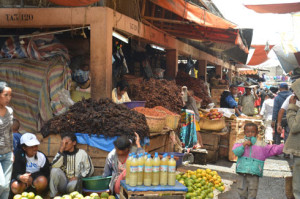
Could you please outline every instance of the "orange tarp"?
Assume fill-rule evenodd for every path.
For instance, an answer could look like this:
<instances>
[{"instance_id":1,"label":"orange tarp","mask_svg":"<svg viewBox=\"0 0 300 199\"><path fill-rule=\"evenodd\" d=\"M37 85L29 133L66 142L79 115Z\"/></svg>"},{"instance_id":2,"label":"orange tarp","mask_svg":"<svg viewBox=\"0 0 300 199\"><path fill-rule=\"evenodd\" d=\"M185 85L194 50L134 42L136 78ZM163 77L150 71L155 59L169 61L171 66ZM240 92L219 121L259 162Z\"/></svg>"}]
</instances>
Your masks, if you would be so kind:
<instances>
[{"instance_id":1,"label":"orange tarp","mask_svg":"<svg viewBox=\"0 0 300 199\"><path fill-rule=\"evenodd\" d=\"M244 5L249 9L251 9L258 13L269 13L282 14L295 12L299 12L300 10L300 2L296 2L294 3L290 3L274 4L270 4L252 5Z\"/></svg>"},{"instance_id":2,"label":"orange tarp","mask_svg":"<svg viewBox=\"0 0 300 199\"><path fill-rule=\"evenodd\" d=\"M195 23L200 26L193 24L189 25L187 24L177 25L174 31L174 26L167 28L162 28L167 32L175 36L199 40L205 40L209 41L225 43L233 45L236 45L245 52L248 53L248 48L244 44L242 40L236 25L226 20L211 13L206 10L182 0L149 0L153 3L165 9L170 11L183 18L187 20Z\"/></svg>"},{"instance_id":3,"label":"orange tarp","mask_svg":"<svg viewBox=\"0 0 300 199\"><path fill-rule=\"evenodd\" d=\"M267 52L265 50L265 45L251 45L252 48L256 48L255 49L254 53L251 59L247 65L251 65L253 66L258 65L266 61L267 61L268 57L267 56ZM271 45L269 46L270 50L275 46L273 45Z\"/></svg>"},{"instance_id":4,"label":"orange tarp","mask_svg":"<svg viewBox=\"0 0 300 199\"><path fill-rule=\"evenodd\" d=\"M211 13L206 10L199 7L195 5L189 3L183 0L151 0L151 2L182 17L183 18L196 23L202 26L204 26L223 29L227 29L231 28L233 29L238 27L234 24L226 20Z\"/></svg>"}]
</instances>

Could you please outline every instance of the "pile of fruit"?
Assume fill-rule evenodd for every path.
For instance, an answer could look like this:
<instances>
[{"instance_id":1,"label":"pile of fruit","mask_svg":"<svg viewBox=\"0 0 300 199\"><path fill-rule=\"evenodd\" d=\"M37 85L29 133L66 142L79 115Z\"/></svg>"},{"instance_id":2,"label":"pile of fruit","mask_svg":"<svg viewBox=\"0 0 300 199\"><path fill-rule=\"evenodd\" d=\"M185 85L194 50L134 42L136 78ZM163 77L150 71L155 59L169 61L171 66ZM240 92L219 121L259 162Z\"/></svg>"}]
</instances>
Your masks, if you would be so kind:
<instances>
[{"instance_id":1,"label":"pile of fruit","mask_svg":"<svg viewBox=\"0 0 300 199\"><path fill-rule=\"evenodd\" d=\"M76 191L72 192L70 195L58 196L54 197L54 199L115 199L115 197L105 192L102 192L100 196L96 193L93 193L89 195L91 196L86 196L84 197L83 195Z\"/></svg>"},{"instance_id":2,"label":"pile of fruit","mask_svg":"<svg viewBox=\"0 0 300 199\"><path fill-rule=\"evenodd\" d=\"M204 170L202 169L197 169L197 171L190 171L190 170L185 173L179 174L176 177L177 180L188 188L188 192L186 195L186 199L200 199L213 198L215 194L212 192L216 189L221 192L223 192L225 188L225 187L221 179L221 178L216 171L212 171L209 169Z\"/></svg>"},{"instance_id":3,"label":"pile of fruit","mask_svg":"<svg viewBox=\"0 0 300 199\"><path fill-rule=\"evenodd\" d=\"M222 118L223 117L223 113L219 112L218 109L211 109L210 112L209 112L205 114L205 118L212 120L218 120Z\"/></svg>"},{"instance_id":4,"label":"pile of fruit","mask_svg":"<svg viewBox=\"0 0 300 199\"><path fill-rule=\"evenodd\" d=\"M23 192L22 194L18 194L13 197L13 199L43 199L41 196L37 195L36 195L32 192Z\"/></svg>"}]
</instances>

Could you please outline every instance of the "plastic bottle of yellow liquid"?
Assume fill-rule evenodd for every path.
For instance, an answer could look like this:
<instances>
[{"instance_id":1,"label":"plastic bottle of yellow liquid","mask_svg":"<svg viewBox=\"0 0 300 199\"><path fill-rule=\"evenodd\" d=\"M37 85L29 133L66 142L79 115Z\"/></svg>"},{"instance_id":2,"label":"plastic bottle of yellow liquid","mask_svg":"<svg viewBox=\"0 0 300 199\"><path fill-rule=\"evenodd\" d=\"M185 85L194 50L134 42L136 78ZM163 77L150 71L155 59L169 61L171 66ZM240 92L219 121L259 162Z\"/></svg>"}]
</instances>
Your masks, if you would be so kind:
<instances>
[{"instance_id":1,"label":"plastic bottle of yellow liquid","mask_svg":"<svg viewBox=\"0 0 300 199\"><path fill-rule=\"evenodd\" d=\"M157 152L156 151L155 156L153 160L153 165L152 174L153 172L152 179L152 184L153 186L157 186L159 185L160 177L159 178L160 174L160 159Z\"/></svg>"},{"instance_id":2,"label":"plastic bottle of yellow liquid","mask_svg":"<svg viewBox=\"0 0 300 199\"><path fill-rule=\"evenodd\" d=\"M151 186L152 182L152 167L153 165L151 155L152 154L148 154L148 157L146 161L145 160L145 165L144 180L144 186Z\"/></svg>"},{"instance_id":3,"label":"plastic bottle of yellow liquid","mask_svg":"<svg viewBox=\"0 0 300 199\"><path fill-rule=\"evenodd\" d=\"M160 163L160 185L164 186L168 184L168 158L166 152L163 156L163 157Z\"/></svg>"},{"instance_id":4,"label":"plastic bottle of yellow liquid","mask_svg":"<svg viewBox=\"0 0 300 199\"><path fill-rule=\"evenodd\" d=\"M143 185L144 175L144 162L145 162L143 154L139 154L138 163L138 175L137 184L138 186Z\"/></svg>"},{"instance_id":5,"label":"plastic bottle of yellow liquid","mask_svg":"<svg viewBox=\"0 0 300 199\"><path fill-rule=\"evenodd\" d=\"M176 162L173 155L171 155L171 158L168 163L168 185L173 186L175 186L176 180Z\"/></svg>"},{"instance_id":6,"label":"plastic bottle of yellow liquid","mask_svg":"<svg viewBox=\"0 0 300 199\"><path fill-rule=\"evenodd\" d=\"M144 161L146 161L148 157L148 153L146 151L144 154Z\"/></svg>"},{"instance_id":7,"label":"plastic bottle of yellow liquid","mask_svg":"<svg viewBox=\"0 0 300 199\"><path fill-rule=\"evenodd\" d=\"M135 186L137 185L138 171L138 162L136 158L136 154L135 156L134 154L130 164L130 169L129 184L131 186Z\"/></svg>"},{"instance_id":8,"label":"plastic bottle of yellow liquid","mask_svg":"<svg viewBox=\"0 0 300 199\"><path fill-rule=\"evenodd\" d=\"M130 152L129 156L126 161L126 179L125 177L126 184L129 184L130 170L130 164L132 159L132 155Z\"/></svg>"}]
</instances>

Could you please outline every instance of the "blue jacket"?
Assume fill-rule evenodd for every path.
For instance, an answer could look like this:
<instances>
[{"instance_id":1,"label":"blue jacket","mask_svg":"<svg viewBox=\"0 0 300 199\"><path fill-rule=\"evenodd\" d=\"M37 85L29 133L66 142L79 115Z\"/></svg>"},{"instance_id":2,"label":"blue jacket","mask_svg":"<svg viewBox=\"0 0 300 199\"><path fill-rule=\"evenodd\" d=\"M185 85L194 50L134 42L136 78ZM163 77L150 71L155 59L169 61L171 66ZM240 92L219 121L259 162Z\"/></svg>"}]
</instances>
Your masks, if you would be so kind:
<instances>
[{"instance_id":1,"label":"blue jacket","mask_svg":"<svg viewBox=\"0 0 300 199\"><path fill-rule=\"evenodd\" d=\"M234 108L238 107L238 103L236 102L234 96L230 93L232 92L226 91L224 91L221 96L220 103L221 108Z\"/></svg>"},{"instance_id":2,"label":"blue jacket","mask_svg":"<svg viewBox=\"0 0 300 199\"><path fill-rule=\"evenodd\" d=\"M288 96L289 96L293 93L290 91L282 91L275 97L274 102L274 104L272 117L272 121L276 121L277 119L279 110L280 110L282 105Z\"/></svg>"}]
</instances>

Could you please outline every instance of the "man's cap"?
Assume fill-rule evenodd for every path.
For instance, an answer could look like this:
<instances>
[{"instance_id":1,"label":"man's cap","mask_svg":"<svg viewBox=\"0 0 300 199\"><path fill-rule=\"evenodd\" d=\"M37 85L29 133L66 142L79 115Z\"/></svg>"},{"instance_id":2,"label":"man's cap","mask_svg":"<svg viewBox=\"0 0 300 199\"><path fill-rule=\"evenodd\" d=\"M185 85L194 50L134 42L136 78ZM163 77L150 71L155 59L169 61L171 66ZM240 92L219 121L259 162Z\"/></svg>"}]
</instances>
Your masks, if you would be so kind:
<instances>
[{"instance_id":1,"label":"man's cap","mask_svg":"<svg viewBox=\"0 0 300 199\"><path fill-rule=\"evenodd\" d=\"M35 146L40 144L40 143L35 135L31 133L27 133L23 134L20 140L21 145L22 144L25 144L27 146Z\"/></svg>"},{"instance_id":2,"label":"man's cap","mask_svg":"<svg viewBox=\"0 0 300 199\"><path fill-rule=\"evenodd\" d=\"M281 83L279 86L279 88L283 88L288 89L288 84L286 83Z\"/></svg>"}]
</instances>

